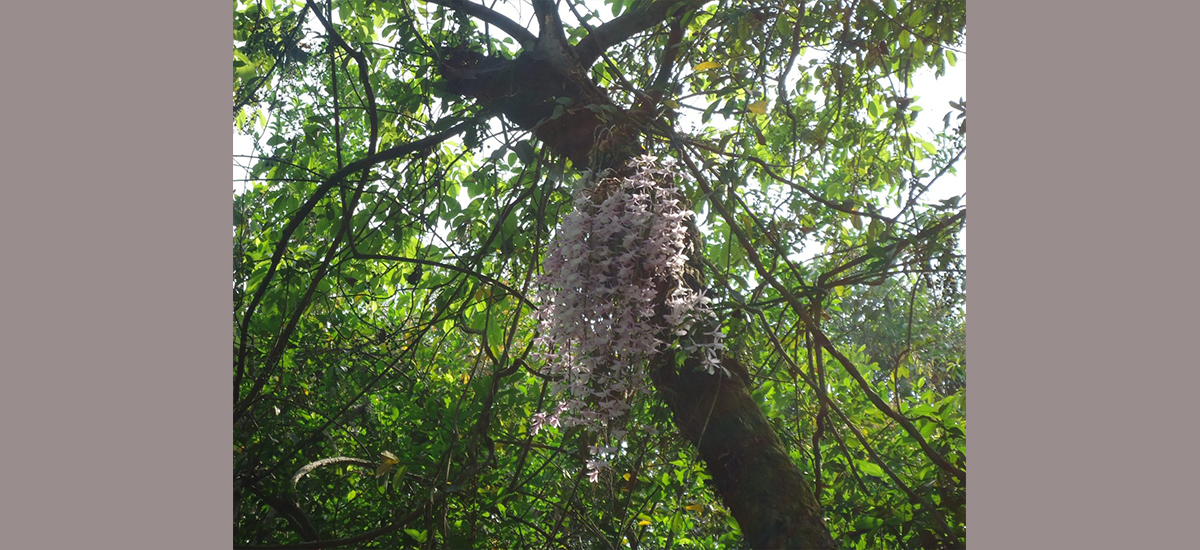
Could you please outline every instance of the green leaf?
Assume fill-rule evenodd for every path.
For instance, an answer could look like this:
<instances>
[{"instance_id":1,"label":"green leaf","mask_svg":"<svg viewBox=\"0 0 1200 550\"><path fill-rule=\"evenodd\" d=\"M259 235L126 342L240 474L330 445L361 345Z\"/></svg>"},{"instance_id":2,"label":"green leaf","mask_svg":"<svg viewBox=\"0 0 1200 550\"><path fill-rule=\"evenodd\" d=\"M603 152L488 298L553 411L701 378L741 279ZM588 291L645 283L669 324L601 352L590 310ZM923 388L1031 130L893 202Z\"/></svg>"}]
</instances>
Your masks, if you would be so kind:
<instances>
[{"instance_id":1,"label":"green leaf","mask_svg":"<svg viewBox=\"0 0 1200 550\"><path fill-rule=\"evenodd\" d=\"M418 530L410 528L405 528L404 532L413 538L419 543L424 543L427 538L427 532L423 530Z\"/></svg>"},{"instance_id":2,"label":"green leaf","mask_svg":"<svg viewBox=\"0 0 1200 550\"><path fill-rule=\"evenodd\" d=\"M718 100L713 102L706 108L701 117L702 123L707 123L711 117L711 116L721 102L722 101Z\"/></svg>"},{"instance_id":3,"label":"green leaf","mask_svg":"<svg viewBox=\"0 0 1200 550\"><path fill-rule=\"evenodd\" d=\"M536 154L532 146L526 140L515 144L513 148L518 157L522 163L527 166L533 164L536 157Z\"/></svg>"},{"instance_id":4,"label":"green leaf","mask_svg":"<svg viewBox=\"0 0 1200 550\"><path fill-rule=\"evenodd\" d=\"M872 462L864 461L856 461L856 465L861 473L865 475L882 478L886 476L881 467Z\"/></svg>"},{"instance_id":5,"label":"green leaf","mask_svg":"<svg viewBox=\"0 0 1200 550\"><path fill-rule=\"evenodd\" d=\"M392 486L398 491L401 491L400 487L404 477L404 475L408 467L407 465L401 465L397 467L391 479Z\"/></svg>"},{"instance_id":6,"label":"green leaf","mask_svg":"<svg viewBox=\"0 0 1200 550\"><path fill-rule=\"evenodd\" d=\"M923 9L918 8L913 11L908 18L907 22L909 27L918 27L924 20L926 14Z\"/></svg>"},{"instance_id":7,"label":"green leaf","mask_svg":"<svg viewBox=\"0 0 1200 550\"><path fill-rule=\"evenodd\" d=\"M872 530L883 524L882 520L871 516L861 515L854 520L854 528L861 530Z\"/></svg>"}]
</instances>

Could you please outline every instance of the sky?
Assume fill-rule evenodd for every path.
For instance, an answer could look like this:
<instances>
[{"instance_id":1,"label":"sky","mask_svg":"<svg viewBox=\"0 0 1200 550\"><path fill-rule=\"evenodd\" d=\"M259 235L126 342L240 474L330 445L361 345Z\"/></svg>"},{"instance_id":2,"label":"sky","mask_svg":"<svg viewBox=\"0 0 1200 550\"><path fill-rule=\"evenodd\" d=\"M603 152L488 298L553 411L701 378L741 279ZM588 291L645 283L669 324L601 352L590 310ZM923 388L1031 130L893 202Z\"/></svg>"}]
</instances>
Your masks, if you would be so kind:
<instances>
[{"instance_id":1,"label":"sky","mask_svg":"<svg viewBox=\"0 0 1200 550\"><path fill-rule=\"evenodd\" d=\"M914 76L911 93L921 96L914 102L924 108L918 119L918 129L923 130L927 137L940 130L943 124L942 120L946 113L952 111L948 102L966 100L966 54L959 54L956 66L947 66L945 75L937 79L932 69L921 71ZM966 154L956 165L958 174L946 174L930 190L929 199L935 201L965 193ZM964 199L961 204L966 204Z\"/></svg>"}]
</instances>

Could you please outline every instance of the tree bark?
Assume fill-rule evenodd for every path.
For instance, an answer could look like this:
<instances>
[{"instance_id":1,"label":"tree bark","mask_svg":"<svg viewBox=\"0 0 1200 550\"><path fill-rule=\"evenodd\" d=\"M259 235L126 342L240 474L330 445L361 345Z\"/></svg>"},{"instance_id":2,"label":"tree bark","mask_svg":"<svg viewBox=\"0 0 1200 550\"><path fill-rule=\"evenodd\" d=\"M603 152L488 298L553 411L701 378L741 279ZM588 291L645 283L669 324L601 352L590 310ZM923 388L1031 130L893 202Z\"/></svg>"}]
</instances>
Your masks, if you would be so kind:
<instances>
[{"instance_id":1,"label":"tree bark","mask_svg":"<svg viewBox=\"0 0 1200 550\"><path fill-rule=\"evenodd\" d=\"M736 376L705 373L696 357L687 357L677 369L673 351L667 351L656 360L650 373L658 394L670 407L679 431L697 447L720 497L738 522L746 541L754 549L836 549L817 501L806 480L747 389L746 369L732 358L722 358L723 365ZM512 61L459 49L448 50L440 69L448 91L473 99L486 108L498 109L513 123L532 132L548 150L570 158L577 168L603 169L614 168L619 174L626 161L643 150L638 139L636 116L618 106L586 76L586 70L568 46L566 50L534 46Z\"/></svg>"},{"instance_id":2,"label":"tree bark","mask_svg":"<svg viewBox=\"0 0 1200 550\"><path fill-rule=\"evenodd\" d=\"M447 91L473 99L486 108L497 109L516 125L531 132L549 149L570 159L576 167L600 169L620 166L629 158L641 151L636 135L636 123L629 113L615 104L603 89L592 83L575 59L565 59L542 50L530 50L511 60L491 57L475 52L460 50L449 50L440 67Z\"/></svg>"},{"instance_id":3,"label":"tree bark","mask_svg":"<svg viewBox=\"0 0 1200 550\"><path fill-rule=\"evenodd\" d=\"M836 547L824 522L820 506L802 473L796 466L747 388L745 367L732 358L722 357L722 365L735 376L709 374L700 368L700 361L695 357L688 357L680 369L675 369L673 353L664 353L652 370L651 375L659 396L672 411L677 428L697 449L707 468L719 495L737 521L748 544L754 549L831 549Z\"/></svg>"}]
</instances>

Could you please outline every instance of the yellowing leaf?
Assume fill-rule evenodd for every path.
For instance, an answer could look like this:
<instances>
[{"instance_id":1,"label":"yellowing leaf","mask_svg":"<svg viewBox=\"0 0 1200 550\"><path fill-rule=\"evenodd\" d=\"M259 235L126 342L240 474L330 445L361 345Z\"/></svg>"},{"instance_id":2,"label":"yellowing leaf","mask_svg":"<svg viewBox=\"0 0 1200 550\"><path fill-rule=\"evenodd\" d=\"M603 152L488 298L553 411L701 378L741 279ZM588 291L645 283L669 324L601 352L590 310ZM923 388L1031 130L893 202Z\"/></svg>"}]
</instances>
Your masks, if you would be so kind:
<instances>
[{"instance_id":1,"label":"yellowing leaf","mask_svg":"<svg viewBox=\"0 0 1200 550\"><path fill-rule=\"evenodd\" d=\"M710 61L706 61L699 64L694 67L694 71L697 72L713 69L721 67L722 66L718 63Z\"/></svg>"},{"instance_id":2,"label":"yellowing leaf","mask_svg":"<svg viewBox=\"0 0 1200 550\"><path fill-rule=\"evenodd\" d=\"M626 473L622 476L624 480L629 481L631 477L631 475L630 473Z\"/></svg>"},{"instance_id":3,"label":"yellowing leaf","mask_svg":"<svg viewBox=\"0 0 1200 550\"><path fill-rule=\"evenodd\" d=\"M646 520L640 520L637 525L640 526L646 526L651 525L651 522Z\"/></svg>"},{"instance_id":4,"label":"yellowing leaf","mask_svg":"<svg viewBox=\"0 0 1200 550\"><path fill-rule=\"evenodd\" d=\"M699 512L703 510L703 505L699 504L691 504L684 507L684 509L690 511Z\"/></svg>"},{"instance_id":5,"label":"yellowing leaf","mask_svg":"<svg viewBox=\"0 0 1200 550\"><path fill-rule=\"evenodd\" d=\"M760 101L749 104L747 108L753 113L758 114L765 114L768 106L769 102L768 100L760 100Z\"/></svg>"},{"instance_id":6,"label":"yellowing leaf","mask_svg":"<svg viewBox=\"0 0 1200 550\"><path fill-rule=\"evenodd\" d=\"M375 478L378 479L384 475L395 465L399 462L398 458L392 453L388 451L383 451L381 454L382 458L380 463L377 467L375 474Z\"/></svg>"}]
</instances>

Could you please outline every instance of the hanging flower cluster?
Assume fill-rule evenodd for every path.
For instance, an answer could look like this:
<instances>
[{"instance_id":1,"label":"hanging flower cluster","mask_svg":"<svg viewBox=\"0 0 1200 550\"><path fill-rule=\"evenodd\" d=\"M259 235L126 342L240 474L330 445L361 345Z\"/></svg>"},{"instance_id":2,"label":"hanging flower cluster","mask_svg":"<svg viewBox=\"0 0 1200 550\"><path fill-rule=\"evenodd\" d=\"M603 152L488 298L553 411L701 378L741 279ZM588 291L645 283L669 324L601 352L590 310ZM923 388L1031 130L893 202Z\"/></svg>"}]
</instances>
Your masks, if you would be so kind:
<instances>
[{"instance_id":1,"label":"hanging flower cluster","mask_svg":"<svg viewBox=\"0 0 1200 550\"><path fill-rule=\"evenodd\" d=\"M625 432L613 423L629 411L632 398L649 389L644 364L672 340L687 335L697 321L710 314L705 296L679 283L688 258L686 221L691 215L673 181L679 176L669 158L661 162L647 155L633 160L634 174L624 178L585 179L575 196L574 210L564 219L547 251L540 293L541 351L546 373L555 380L554 390L562 401L551 411L536 414L533 419L534 434L544 426L565 427L581 424L594 432L609 427L608 434L620 440ZM685 341L687 349L703 348L707 370L720 369L716 353L722 347L720 330L713 329L701 344ZM595 455L588 463L592 479L605 462Z\"/></svg>"}]
</instances>

